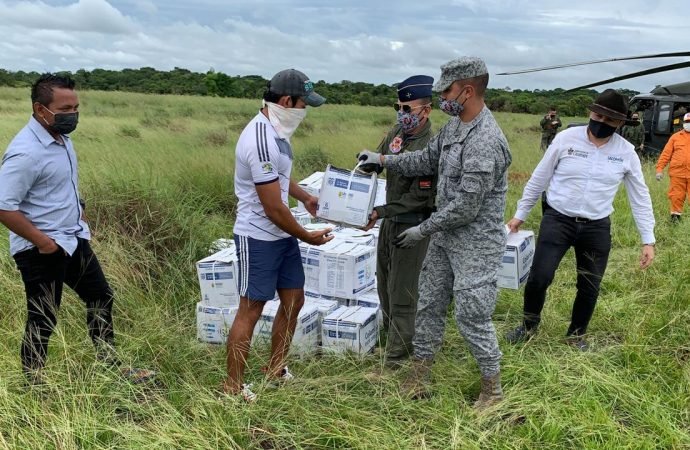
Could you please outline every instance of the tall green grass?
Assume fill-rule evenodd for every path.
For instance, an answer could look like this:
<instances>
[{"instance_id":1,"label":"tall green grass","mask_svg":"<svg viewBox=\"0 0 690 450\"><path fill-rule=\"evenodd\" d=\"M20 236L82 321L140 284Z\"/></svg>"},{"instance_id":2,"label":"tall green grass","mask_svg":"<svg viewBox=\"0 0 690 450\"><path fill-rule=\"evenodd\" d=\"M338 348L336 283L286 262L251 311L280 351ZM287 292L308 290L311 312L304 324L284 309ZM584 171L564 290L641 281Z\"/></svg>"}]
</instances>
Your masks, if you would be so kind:
<instances>
[{"instance_id":1,"label":"tall green grass","mask_svg":"<svg viewBox=\"0 0 690 450\"><path fill-rule=\"evenodd\" d=\"M249 364L248 379L256 383L261 399L250 407L229 399L218 401L214 391L224 372L224 348L196 343L194 305L198 297L194 265L215 238L230 236L236 203L232 186L234 144L245 123L258 111L260 101L93 92L81 92L82 120L74 137L80 162L81 188L94 234L94 246L117 293L115 312L120 357L129 363L159 370L162 388L131 386L95 361L85 328L83 304L70 292L64 299L57 333L52 337L47 372L49 388L39 393L24 390L18 353L26 312L23 288L4 239L0 243L0 448L373 448L472 448L690 448L690 287L688 222L672 227L668 224L667 181L654 182L652 164L644 165L657 214L657 260L647 272L638 270L639 240L623 190L616 201L613 222L614 247L591 329L593 351L581 354L562 344L575 292L574 257L568 253L549 293L540 334L526 346L505 345L502 335L520 320L521 292L501 290L495 318L504 354L503 375L506 399L494 415L478 416L470 407L479 390L479 371L451 320L434 371L434 398L416 403L399 397L395 375L374 384L365 375L381 363L376 358L314 357L290 363L299 380L283 389L271 390L263 385L260 368L268 360L267 348L256 349ZM329 163L350 168L359 149L376 147L394 120L393 108L326 105L312 110L294 138L296 157L294 177L299 179ZM538 116L497 113L514 155L506 219L512 214L525 182L540 158ZM29 118L28 91L0 87L0 147L4 147ZM537 230L540 214L536 207L524 228ZM437 110L433 116L435 130L446 120Z\"/></svg>"}]
</instances>

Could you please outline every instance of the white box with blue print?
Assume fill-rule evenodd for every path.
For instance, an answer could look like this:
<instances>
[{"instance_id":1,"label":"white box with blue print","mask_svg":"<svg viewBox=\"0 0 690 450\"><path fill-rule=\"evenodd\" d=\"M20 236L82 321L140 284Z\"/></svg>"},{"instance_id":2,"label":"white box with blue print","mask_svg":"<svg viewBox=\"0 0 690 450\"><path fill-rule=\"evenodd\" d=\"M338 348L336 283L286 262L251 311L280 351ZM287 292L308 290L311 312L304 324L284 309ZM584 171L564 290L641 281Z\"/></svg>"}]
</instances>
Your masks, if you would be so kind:
<instances>
[{"instance_id":1,"label":"white box with blue print","mask_svg":"<svg viewBox=\"0 0 690 450\"><path fill-rule=\"evenodd\" d=\"M521 285L525 283L529 275L535 251L535 241L534 232L525 230L514 233L508 233L506 246L501 265L498 274L498 286L504 288L515 289L519 289Z\"/></svg>"},{"instance_id":2,"label":"white box with blue print","mask_svg":"<svg viewBox=\"0 0 690 450\"><path fill-rule=\"evenodd\" d=\"M213 254L197 262L197 271L201 294L201 301L204 305L219 307L235 307L239 305L239 295L237 283L238 271L238 263L234 244Z\"/></svg>"}]
</instances>

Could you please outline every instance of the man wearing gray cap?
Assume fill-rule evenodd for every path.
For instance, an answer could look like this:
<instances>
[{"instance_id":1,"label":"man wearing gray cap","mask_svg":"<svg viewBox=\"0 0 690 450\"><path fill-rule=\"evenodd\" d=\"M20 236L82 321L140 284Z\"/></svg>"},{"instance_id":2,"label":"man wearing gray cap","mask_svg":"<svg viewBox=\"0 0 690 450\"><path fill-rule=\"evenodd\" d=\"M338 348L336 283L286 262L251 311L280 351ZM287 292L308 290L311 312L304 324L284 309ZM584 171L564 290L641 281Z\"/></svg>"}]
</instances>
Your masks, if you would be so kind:
<instances>
[{"instance_id":1,"label":"man wearing gray cap","mask_svg":"<svg viewBox=\"0 0 690 450\"><path fill-rule=\"evenodd\" d=\"M227 340L227 377L223 385L223 392L233 395L239 394L248 402L257 398L248 385L242 383L253 330L267 301L273 300L277 290L280 301L272 332L271 355L266 371L268 379L281 381L293 378L284 363L304 300L304 273L297 238L311 245L321 245L331 240L330 229L308 231L298 224L288 209L288 195L301 201L312 215L316 214L317 199L304 191L290 178L293 156L290 138L306 115L306 106L318 107L326 101L314 91L312 83L305 74L294 69L288 69L279 72L272 78L264 94L263 107L242 131L236 145L234 187L238 200L237 215L233 231L237 251L240 304Z\"/></svg>"},{"instance_id":2,"label":"man wearing gray cap","mask_svg":"<svg viewBox=\"0 0 690 450\"><path fill-rule=\"evenodd\" d=\"M381 166L408 176L438 174L437 210L426 220L400 234L399 245L406 248L430 235L430 243L420 276L420 294L415 325L414 358L411 371L401 387L404 393L413 398L429 397L432 361L442 343L448 306L454 296L456 301L455 312L458 327L479 365L481 373L481 393L474 407L484 409L501 400L500 367L501 354L491 318L497 298L497 275L505 248L505 234L503 222L507 187L507 171L512 159L506 138L483 101L489 77L484 61L475 57L463 57L443 64L441 78L433 88L441 92L440 109L453 117L423 150L401 155L381 155L366 150L359 154L363 170L374 170Z\"/></svg>"}]
</instances>

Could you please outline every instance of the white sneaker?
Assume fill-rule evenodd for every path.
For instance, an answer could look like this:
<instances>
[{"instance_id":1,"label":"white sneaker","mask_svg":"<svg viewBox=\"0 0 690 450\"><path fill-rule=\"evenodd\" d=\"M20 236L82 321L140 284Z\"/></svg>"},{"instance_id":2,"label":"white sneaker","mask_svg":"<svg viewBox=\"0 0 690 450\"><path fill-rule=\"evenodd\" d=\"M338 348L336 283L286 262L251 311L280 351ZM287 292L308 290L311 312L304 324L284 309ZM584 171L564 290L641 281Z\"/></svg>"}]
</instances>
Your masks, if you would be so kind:
<instances>
[{"instance_id":1,"label":"white sneaker","mask_svg":"<svg viewBox=\"0 0 690 450\"><path fill-rule=\"evenodd\" d=\"M251 390L252 384L242 384L242 387L240 392L239 395L241 395L244 401L248 403L252 403L256 401L257 399L257 395Z\"/></svg>"},{"instance_id":2,"label":"white sneaker","mask_svg":"<svg viewBox=\"0 0 690 450\"><path fill-rule=\"evenodd\" d=\"M295 379L294 375L290 372L287 366L280 370L280 374L275 378L267 379L267 386L273 389L276 389Z\"/></svg>"},{"instance_id":3,"label":"white sneaker","mask_svg":"<svg viewBox=\"0 0 690 450\"><path fill-rule=\"evenodd\" d=\"M289 371L287 366L285 366L281 371L281 373L279 377L280 380L285 381L290 381L295 379L294 375Z\"/></svg>"}]
</instances>

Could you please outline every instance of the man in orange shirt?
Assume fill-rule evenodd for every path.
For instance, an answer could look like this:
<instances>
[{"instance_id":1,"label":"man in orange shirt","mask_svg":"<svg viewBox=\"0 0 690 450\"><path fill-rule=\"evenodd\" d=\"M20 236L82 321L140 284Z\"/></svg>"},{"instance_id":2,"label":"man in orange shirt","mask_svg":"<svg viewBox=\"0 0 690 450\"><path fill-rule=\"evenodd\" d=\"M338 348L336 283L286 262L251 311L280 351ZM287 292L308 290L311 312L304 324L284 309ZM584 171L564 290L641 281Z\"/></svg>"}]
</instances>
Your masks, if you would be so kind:
<instances>
[{"instance_id":1,"label":"man in orange shirt","mask_svg":"<svg viewBox=\"0 0 690 450\"><path fill-rule=\"evenodd\" d=\"M670 163L669 169L670 185L668 194L671 204L671 220L673 223L680 221L686 196L690 194L690 113L686 113L683 118L683 129L672 135L660 156L656 166L656 178L659 182L663 175L663 169Z\"/></svg>"}]
</instances>

